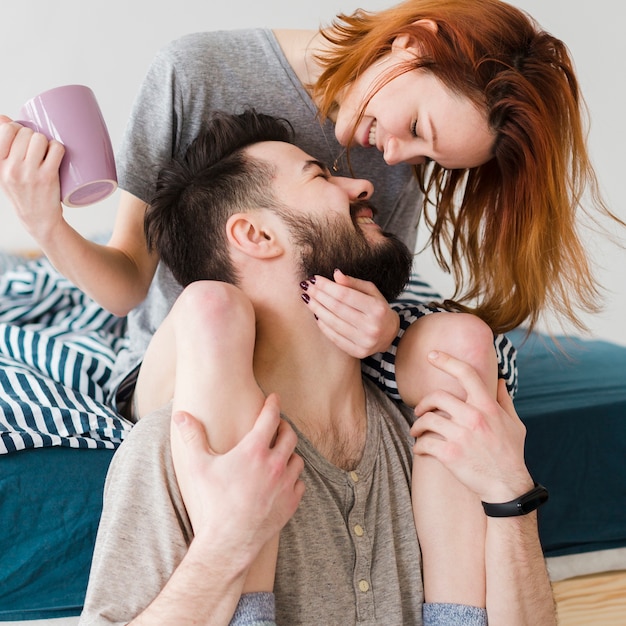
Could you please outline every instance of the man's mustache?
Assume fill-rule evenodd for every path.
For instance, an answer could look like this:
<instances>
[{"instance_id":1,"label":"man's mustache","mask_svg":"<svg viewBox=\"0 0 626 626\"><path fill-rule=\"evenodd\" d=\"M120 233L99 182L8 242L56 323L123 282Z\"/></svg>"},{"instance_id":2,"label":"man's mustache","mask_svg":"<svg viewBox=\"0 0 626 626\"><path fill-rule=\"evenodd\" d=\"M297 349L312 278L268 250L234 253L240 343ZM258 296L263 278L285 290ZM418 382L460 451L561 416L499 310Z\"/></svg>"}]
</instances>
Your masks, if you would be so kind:
<instances>
[{"instance_id":1,"label":"man's mustache","mask_svg":"<svg viewBox=\"0 0 626 626\"><path fill-rule=\"evenodd\" d=\"M375 217L378 213L378 211L374 205L369 202L369 200L358 200L350 203L350 214L353 220L359 212L363 209L368 209L372 212L372 216Z\"/></svg>"}]
</instances>

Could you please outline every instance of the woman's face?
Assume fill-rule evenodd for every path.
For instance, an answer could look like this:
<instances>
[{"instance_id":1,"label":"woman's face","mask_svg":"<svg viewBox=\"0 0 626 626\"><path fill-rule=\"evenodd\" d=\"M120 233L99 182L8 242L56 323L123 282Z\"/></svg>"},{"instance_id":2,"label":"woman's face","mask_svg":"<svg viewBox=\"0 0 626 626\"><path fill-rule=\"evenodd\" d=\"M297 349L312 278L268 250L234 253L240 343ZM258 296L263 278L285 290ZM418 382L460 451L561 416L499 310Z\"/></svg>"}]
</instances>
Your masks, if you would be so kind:
<instances>
[{"instance_id":1,"label":"woman's face","mask_svg":"<svg viewBox=\"0 0 626 626\"><path fill-rule=\"evenodd\" d=\"M414 58L414 54L403 48L395 47L384 57L372 65L340 94L335 130L337 140L343 145L355 145L374 147L383 152L385 160L390 166L401 162L418 165L431 159L447 169L459 169L475 167L489 161L493 155L495 135L488 127L486 111L478 109L468 98L455 94L430 72L423 69L413 69L394 78L379 89L366 106L363 118L359 121L352 139L351 135L366 100L375 87L400 65Z\"/></svg>"}]
</instances>

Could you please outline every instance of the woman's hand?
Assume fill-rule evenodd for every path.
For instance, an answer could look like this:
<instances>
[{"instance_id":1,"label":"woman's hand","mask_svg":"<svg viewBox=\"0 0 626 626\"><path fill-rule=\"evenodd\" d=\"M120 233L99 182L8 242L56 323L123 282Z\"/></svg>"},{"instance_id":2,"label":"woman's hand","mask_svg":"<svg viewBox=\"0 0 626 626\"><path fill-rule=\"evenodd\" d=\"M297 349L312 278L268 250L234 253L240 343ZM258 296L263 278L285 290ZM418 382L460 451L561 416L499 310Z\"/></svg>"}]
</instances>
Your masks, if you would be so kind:
<instances>
[{"instance_id":1,"label":"woman's hand","mask_svg":"<svg viewBox=\"0 0 626 626\"><path fill-rule=\"evenodd\" d=\"M37 242L45 242L51 235L56 225L63 220L60 196L59 166L66 150L59 141L48 141L46 136L0 115L0 187L14 206L16 213L28 232Z\"/></svg>"},{"instance_id":2,"label":"woman's hand","mask_svg":"<svg viewBox=\"0 0 626 626\"><path fill-rule=\"evenodd\" d=\"M387 349L397 335L399 328L399 318L376 287L370 282L350 277L338 270L334 272L334 282L318 275L300 284L303 289L303 298L315 316L322 332L341 349L355 358L362 358Z\"/></svg>"},{"instance_id":3,"label":"woman's hand","mask_svg":"<svg viewBox=\"0 0 626 626\"><path fill-rule=\"evenodd\" d=\"M524 444L526 429L516 412L503 380L498 381L497 399L493 398L472 366L443 352L429 353L429 360L431 364L457 379L467 393L466 400L461 400L448 392L436 391L426 396L415 408L417 419L410 432L416 439L414 454L429 455L439 460L460 482L473 491L485 502L507 502L532 488L533 482L526 467L524 457Z\"/></svg>"}]
</instances>

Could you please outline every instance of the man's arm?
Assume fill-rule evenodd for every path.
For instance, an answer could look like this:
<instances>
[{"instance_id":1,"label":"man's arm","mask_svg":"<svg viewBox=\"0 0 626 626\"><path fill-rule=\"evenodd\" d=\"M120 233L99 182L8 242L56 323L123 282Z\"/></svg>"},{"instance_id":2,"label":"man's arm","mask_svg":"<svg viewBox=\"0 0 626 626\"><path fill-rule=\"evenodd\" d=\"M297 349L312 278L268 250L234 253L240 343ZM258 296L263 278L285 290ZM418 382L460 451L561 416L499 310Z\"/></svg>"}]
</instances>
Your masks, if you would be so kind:
<instances>
[{"instance_id":1,"label":"man's arm","mask_svg":"<svg viewBox=\"0 0 626 626\"><path fill-rule=\"evenodd\" d=\"M223 455L215 455L210 451L203 427L188 414L176 414L174 419L181 430L188 454L187 459L197 480L198 495L203 501L201 522L194 538L177 485L171 461L168 412L151 414L139 421L114 458L107 480L102 520L98 533L81 626L100 624L228 624L238 603L247 570L263 545L281 529L295 511L305 489L298 478L304 463L294 452L297 437L290 427L279 419L277 428L275 405L269 404L262 411L253 428L234 449Z\"/></svg>"},{"instance_id":2,"label":"man's arm","mask_svg":"<svg viewBox=\"0 0 626 626\"><path fill-rule=\"evenodd\" d=\"M538 533L537 510L526 515L500 518L487 517L486 551L487 597L487 607L491 624L512 624L511 615L516 616L520 624L544 624L548 626L556 623L554 600ZM534 484L529 474L525 480L520 479L519 485L498 493L481 497L484 502L509 502L532 489ZM498 391L498 402L512 421L518 419L511 399L501 380ZM495 497L499 500L487 500ZM515 576L511 581L508 576Z\"/></svg>"},{"instance_id":3,"label":"man's arm","mask_svg":"<svg viewBox=\"0 0 626 626\"><path fill-rule=\"evenodd\" d=\"M555 604L538 536L537 521L537 513L533 512L525 516L510 518L489 518L487 525L486 547L487 609L490 625L501 625L521 624L528 626L539 624L547 626L556 624Z\"/></svg>"},{"instance_id":4,"label":"man's arm","mask_svg":"<svg viewBox=\"0 0 626 626\"><path fill-rule=\"evenodd\" d=\"M503 381L499 380L497 400L492 397L476 372L471 366L444 353L431 353L428 358L434 366L451 375L462 385L467 394L465 401L445 392L435 392L424 398L416 407L415 412L418 417L411 431L416 438L414 451L417 455L438 459L456 479L477 495L483 502L499 503L511 501L531 489L534 484L524 462L525 427L517 415ZM556 624L554 602L539 539L536 512L520 517L494 518L486 517L485 559L487 612L490 626L507 625L531 626Z\"/></svg>"},{"instance_id":5,"label":"man's arm","mask_svg":"<svg viewBox=\"0 0 626 626\"><path fill-rule=\"evenodd\" d=\"M231 560L219 544L220 539L217 535L214 540L204 541L196 538L192 542L187 553L161 592L144 611L129 623L134 626L159 626L163 624L174 624L181 626L202 624L216 626L229 623L240 597L247 570L243 565L246 559L236 564L237 559Z\"/></svg>"}]
</instances>

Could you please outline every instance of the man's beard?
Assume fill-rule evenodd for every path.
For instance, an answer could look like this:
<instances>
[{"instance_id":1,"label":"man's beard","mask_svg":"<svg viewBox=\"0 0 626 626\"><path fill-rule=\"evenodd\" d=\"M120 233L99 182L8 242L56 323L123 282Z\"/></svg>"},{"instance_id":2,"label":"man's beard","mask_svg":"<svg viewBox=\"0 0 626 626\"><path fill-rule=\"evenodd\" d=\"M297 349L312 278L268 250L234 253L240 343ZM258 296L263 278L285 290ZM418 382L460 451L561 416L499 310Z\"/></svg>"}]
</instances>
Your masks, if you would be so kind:
<instances>
[{"instance_id":1,"label":"man's beard","mask_svg":"<svg viewBox=\"0 0 626 626\"><path fill-rule=\"evenodd\" d=\"M363 203L355 203L350 207L353 220L350 224L340 219L300 217L296 218L292 215L282 214L283 218L289 226L294 242L301 250L300 256L301 278L305 279L314 275L320 275L332 279L335 269L340 269L343 273L353 277L372 282L387 300L393 300L403 289L410 277L413 256L404 243L391 233L383 233L384 237L375 243L368 241L355 220L354 216Z\"/></svg>"}]
</instances>

